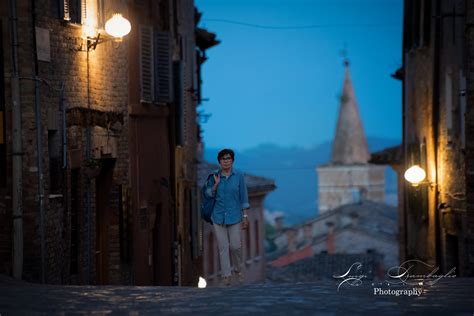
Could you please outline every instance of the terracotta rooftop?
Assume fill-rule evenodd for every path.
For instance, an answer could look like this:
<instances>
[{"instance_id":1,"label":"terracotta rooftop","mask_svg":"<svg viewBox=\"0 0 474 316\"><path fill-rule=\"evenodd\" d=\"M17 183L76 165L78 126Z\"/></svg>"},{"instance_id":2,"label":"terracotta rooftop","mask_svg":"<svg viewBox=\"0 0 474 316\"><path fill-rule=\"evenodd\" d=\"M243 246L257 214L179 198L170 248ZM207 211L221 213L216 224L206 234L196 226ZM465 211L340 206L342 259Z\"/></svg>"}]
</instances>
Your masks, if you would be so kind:
<instances>
[{"instance_id":1,"label":"terracotta rooftop","mask_svg":"<svg viewBox=\"0 0 474 316\"><path fill-rule=\"evenodd\" d=\"M377 152L371 154L370 163L388 165L388 164L393 165L401 164L402 162L402 149L401 145L400 145L392 147L388 148L387 148Z\"/></svg>"}]
</instances>

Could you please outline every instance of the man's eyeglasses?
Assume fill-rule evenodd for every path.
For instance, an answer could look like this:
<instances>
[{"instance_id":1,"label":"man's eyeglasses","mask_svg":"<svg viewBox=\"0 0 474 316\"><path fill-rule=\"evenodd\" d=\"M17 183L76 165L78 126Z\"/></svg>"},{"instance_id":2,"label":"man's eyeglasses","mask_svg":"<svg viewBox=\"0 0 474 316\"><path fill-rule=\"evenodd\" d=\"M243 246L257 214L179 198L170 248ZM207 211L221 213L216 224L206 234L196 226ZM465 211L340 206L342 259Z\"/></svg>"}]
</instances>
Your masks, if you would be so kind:
<instances>
[{"instance_id":1,"label":"man's eyeglasses","mask_svg":"<svg viewBox=\"0 0 474 316\"><path fill-rule=\"evenodd\" d=\"M228 156L226 157L221 158L221 160L227 161L228 160L232 160L232 157Z\"/></svg>"}]
</instances>

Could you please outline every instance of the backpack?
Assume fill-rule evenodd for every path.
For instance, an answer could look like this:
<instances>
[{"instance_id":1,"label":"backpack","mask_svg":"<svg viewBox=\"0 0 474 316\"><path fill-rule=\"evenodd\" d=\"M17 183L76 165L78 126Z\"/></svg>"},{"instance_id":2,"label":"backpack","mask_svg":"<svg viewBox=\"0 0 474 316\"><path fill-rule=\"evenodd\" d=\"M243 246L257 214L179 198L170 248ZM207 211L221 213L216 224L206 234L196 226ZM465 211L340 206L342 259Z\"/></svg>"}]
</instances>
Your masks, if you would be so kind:
<instances>
[{"instance_id":1,"label":"backpack","mask_svg":"<svg viewBox=\"0 0 474 316\"><path fill-rule=\"evenodd\" d=\"M216 200L213 198L208 197L205 193L205 191L207 188L208 182L211 186L214 185L214 173L210 173L207 179L201 190L201 218L205 221L211 224L213 224L211 218Z\"/></svg>"}]
</instances>

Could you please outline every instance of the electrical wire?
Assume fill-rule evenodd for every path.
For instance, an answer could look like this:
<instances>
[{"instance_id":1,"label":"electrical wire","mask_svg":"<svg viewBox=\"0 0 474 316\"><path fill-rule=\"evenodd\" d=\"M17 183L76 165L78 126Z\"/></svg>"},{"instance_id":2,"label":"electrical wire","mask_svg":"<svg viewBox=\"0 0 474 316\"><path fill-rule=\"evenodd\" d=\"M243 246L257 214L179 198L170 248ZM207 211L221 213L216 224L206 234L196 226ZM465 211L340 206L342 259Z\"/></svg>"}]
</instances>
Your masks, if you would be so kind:
<instances>
[{"instance_id":1,"label":"electrical wire","mask_svg":"<svg viewBox=\"0 0 474 316\"><path fill-rule=\"evenodd\" d=\"M394 27L399 26L399 24L393 23L368 24L318 24L302 26L272 26L256 24L237 21L224 19L203 19L203 22L216 22L232 24L250 27L256 28L267 29L283 30L300 29L315 29L322 28L355 27Z\"/></svg>"},{"instance_id":2,"label":"electrical wire","mask_svg":"<svg viewBox=\"0 0 474 316\"><path fill-rule=\"evenodd\" d=\"M244 166L235 166L239 169L255 171L274 171L293 170L310 170L314 171L316 167L298 167L292 168L294 167L282 168L247 168Z\"/></svg>"}]
</instances>

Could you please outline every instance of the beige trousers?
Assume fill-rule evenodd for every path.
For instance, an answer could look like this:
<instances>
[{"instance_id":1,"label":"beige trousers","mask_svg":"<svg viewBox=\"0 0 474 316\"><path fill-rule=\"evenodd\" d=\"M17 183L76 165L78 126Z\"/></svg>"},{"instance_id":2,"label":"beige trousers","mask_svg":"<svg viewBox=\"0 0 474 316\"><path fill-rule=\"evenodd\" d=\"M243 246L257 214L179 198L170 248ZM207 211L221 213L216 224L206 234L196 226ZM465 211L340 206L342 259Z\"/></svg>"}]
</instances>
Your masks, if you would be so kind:
<instances>
[{"instance_id":1,"label":"beige trousers","mask_svg":"<svg viewBox=\"0 0 474 316\"><path fill-rule=\"evenodd\" d=\"M241 223L230 225L219 225L214 223L213 226L215 231L215 235L217 240L220 263L223 277L231 276L231 263L229 255L229 246L230 248L230 254L235 272L238 273L241 271L242 259L241 234Z\"/></svg>"}]
</instances>

